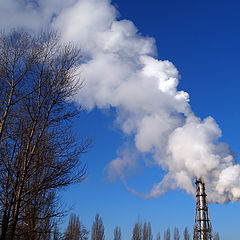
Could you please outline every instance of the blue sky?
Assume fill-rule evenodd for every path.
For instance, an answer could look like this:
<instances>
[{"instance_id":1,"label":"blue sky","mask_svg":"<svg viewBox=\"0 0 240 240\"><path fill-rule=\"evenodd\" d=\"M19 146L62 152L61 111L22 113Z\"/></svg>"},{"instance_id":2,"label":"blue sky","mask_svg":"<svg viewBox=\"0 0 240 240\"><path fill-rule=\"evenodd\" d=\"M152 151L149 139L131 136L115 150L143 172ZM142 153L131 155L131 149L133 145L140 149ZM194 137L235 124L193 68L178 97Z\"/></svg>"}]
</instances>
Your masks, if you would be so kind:
<instances>
[{"instance_id":1,"label":"blue sky","mask_svg":"<svg viewBox=\"0 0 240 240\"><path fill-rule=\"evenodd\" d=\"M240 62L239 3L235 1L179 1L175 0L163 1L150 0L146 1L128 0L113 0L112 4L118 11L118 20L128 19L134 23L142 37L154 37L157 51L146 50L148 56L154 55L159 60L168 60L174 64L181 76L177 89L185 91L189 94L191 108L195 115L202 119L210 116L214 118L222 132L222 138L216 140L227 142L233 151L237 153L240 146L238 138L240 115L238 103L240 102L239 88ZM107 166L125 147L136 150L134 146L134 134L127 135L116 122L119 111L119 105L115 108L113 103L107 103L112 107L108 108L98 99L85 97L77 101L86 105L92 110L83 112L81 118L73 124L77 134L94 137L95 141L90 151L81 158L88 164L88 178L81 184L71 187L61 194L67 207L72 207L72 212L78 214L83 223L90 230L95 214L99 213L103 220L105 227L106 240L112 239L114 227L119 226L122 230L123 239L131 239L131 234L134 224L138 218L151 222L154 238L159 231L163 239L163 231L170 227L172 232L175 226L179 228L182 236L186 225L192 235L195 210L195 197L191 194L187 194L185 188L168 191L154 199L143 199L129 192L117 176L115 181L109 181ZM8 4L0 0L0 8L4 9L4 15L1 11L1 27L7 27L24 26L33 30L48 24L52 13L59 14L62 18L58 18L55 25L65 29L66 16L64 11L66 7L80 10L80 16L83 12L73 5L85 0L70 1L69 5L61 0L58 5L54 0L48 1L42 0L38 11L43 10L38 14L32 12L27 16L34 21L26 21L24 8L10 0ZM167 171L163 171L157 164L148 164L153 162L153 155L149 153L137 154L138 165L124 177L130 187L141 193L150 193L153 184L160 182ZM214 232L218 231L222 240L239 240L238 218L240 211L239 202L230 202L223 204L209 204L211 218ZM79 20L76 24L71 40L76 41L82 41L83 55L95 57L99 56L99 52L95 53L88 38L85 45L86 39L73 35L77 32L86 33ZM92 1L96 7L96 13L104 4L110 5L106 0ZM116 68L116 72L109 71L112 77L118 78L119 74ZM89 81L95 77L86 66L85 70L89 72ZM86 88L85 92L91 96L91 89ZM88 102L97 101L92 107ZM109 8L107 14L111 16ZM77 10L72 12L78 15ZM133 39L138 43L134 35Z\"/></svg>"},{"instance_id":2,"label":"blue sky","mask_svg":"<svg viewBox=\"0 0 240 240\"><path fill-rule=\"evenodd\" d=\"M238 134L239 130L240 111L238 105L240 99L239 90L239 79L240 71L239 64L240 38L238 25L240 18L238 10L240 5L235 1L156 1L152 0L146 1L122 1L113 1L113 5L120 11L120 19L130 19L144 36L150 36L155 38L158 51L158 58L162 60L167 59L174 63L181 75L179 88L189 93L191 106L197 116L204 118L210 115L216 120L223 132L222 140L230 144L233 151L238 152L239 147ZM89 168L89 178L79 186L74 187L66 193L65 198L75 204L74 211L79 214L83 222L90 228L95 214L99 212L103 219L106 230L106 238L111 239L115 225L121 227L124 239L130 239L132 228L138 217L151 222L154 234L160 231L162 236L165 229L169 226L172 231L175 226L179 227L182 235L183 230L186 225L192 234L194 217L195 201L194 197L181 190L170 191L156 199L144 200L133 195L126 190L120 181L110 183L106 178L103 171L106 164L114 158L117 150L124 140L122 133L114 127L113 118L114 111L106 114L96 109L88 114L83 114L81 122L77 123L80 132L95 136L95 142L93 148L86 156ZM218 231L222 240L237 240L239 235L238 224L238 217L240 212L239 203L231 203L223 204L210 204L210 213L214 231ZM128 179L130 185L143 192L149 190L152 184L159 180L163 174L159 168L141 169L140 173Z\"/></svg>"}]
</instances>

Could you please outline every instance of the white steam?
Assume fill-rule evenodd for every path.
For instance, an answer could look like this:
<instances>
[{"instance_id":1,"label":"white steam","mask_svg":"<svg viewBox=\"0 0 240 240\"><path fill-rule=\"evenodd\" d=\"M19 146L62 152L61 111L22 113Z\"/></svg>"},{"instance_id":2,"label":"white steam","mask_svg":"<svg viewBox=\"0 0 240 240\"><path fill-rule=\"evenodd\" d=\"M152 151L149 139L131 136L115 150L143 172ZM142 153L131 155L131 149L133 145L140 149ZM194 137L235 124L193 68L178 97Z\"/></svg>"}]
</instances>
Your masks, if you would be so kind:
<instances>
[{"instance_id":1,"label":"white steam","mask_svg":"<svg viewBox=\"0 0 240 240\"><path fill-rule=\"evenodd\" d=\"M32 28L37 28L39 24L51 23L53 27L61 31L63 40L72 41L80 45L85 63L78 68L86 82L84 89L78 95L75 100L83 105L90 111L95 107L102 108L115 107L117 111L117 122L124 133L134 137L136 152L151 154L156 165L168 171L161 182L154 185L150 193L142 196L147 197L157 197L169 189L180 188L185 190L189 193L194 193L194 187L193 183L195 177L202 178L207 186L209 200L217 202L240 201L240 166L236 164L228 145L218 141L221 137L221 131L215 121L210 117L202 120L194 115L189 104L189 96L186 92L178 90L179 74L174 65L168 61L162 61L153 57L157 55L154 39L143 37L131 21L127 20L117 20L117 11L108 0L81 0L71 1L67 4L62 1L38 1L38 8L27 5L19 7L16 1L11 0L10 2L22 21L24 21L24 15L28 10L32 14ZM132 169L137 168L137 158L125 149L106 167L110 179L117 176L125 182L126 175ZM26 23L21 22L23 26L31 27ZM128 188L131 192L136 193L133 189ZM3 20L7 21L6 13ZM0 0L0 5L4 2ZM43 15L45 19L41 20Z\"/></svg>"}]
</instances>

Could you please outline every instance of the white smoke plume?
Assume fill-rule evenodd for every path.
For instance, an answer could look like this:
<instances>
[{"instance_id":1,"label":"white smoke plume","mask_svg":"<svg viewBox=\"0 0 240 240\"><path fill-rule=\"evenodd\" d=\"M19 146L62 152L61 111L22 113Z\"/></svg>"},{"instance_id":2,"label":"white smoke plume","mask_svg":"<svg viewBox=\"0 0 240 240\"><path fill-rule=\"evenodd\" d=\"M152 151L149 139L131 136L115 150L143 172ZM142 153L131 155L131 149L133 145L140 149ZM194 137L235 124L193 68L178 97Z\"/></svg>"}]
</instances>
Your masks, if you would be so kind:
<instances>
[{"instance_id":1,"label":"white smoke plume","mask_svg":"<svg viewBox=\"0 0 240 240\"><path fill-rule=\"evenodd\" d=\"M83 0L69 1L67 5L64 0L58 1L54 0L28 1L20 6L15 0L11 0L5 8L4 22L8 20L8 13L16 12L18 17L21 21L10 21L10 26L21 24L26 27L34 29L45 23L60 31L64 41L72 41L81 46L84 62L79 68L81 75L86 81L84 89L80 91L75 100L84 106L89 112L96 107L101 108L113 107L117 109L117 121L124 134L134 137L135 152L151 154L155 164L168 172L160 183L155 184L149 194L139 194L143 197L157 197L169 189L180 188L191 194L194 193L194 177L202 178L206 184L208 193L208 199L213 202L240 201L240 166L236 163L228 144L220 142L221 131L213 118L200 119L193 113L189 104L189 94L177 89L180 77L177 69L171 62L156 59L156 48L154 39L142 36L132 22L128 20L118 20L118 13L109 0ZM118 176L126 185L126 173L137 167L137 158L124 149L106 168L109 177ZM137 194L134 190L127 187L132 192ZM24 18L28 13L28 21ZM0 0L0 7L4 2ZM34 21L29 21L30 17Z\"/></svg>"}]
</instances>

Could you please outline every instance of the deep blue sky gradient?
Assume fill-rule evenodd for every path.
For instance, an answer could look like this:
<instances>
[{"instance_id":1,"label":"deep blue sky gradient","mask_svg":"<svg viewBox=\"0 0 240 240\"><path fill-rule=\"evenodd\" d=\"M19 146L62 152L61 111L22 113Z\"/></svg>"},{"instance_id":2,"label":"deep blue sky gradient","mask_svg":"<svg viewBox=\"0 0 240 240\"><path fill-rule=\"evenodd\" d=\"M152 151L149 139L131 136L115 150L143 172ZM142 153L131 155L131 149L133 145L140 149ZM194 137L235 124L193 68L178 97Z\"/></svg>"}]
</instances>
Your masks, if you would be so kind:
<instances>
[{"instance_id":1,"label":"deep blue sky gradient","mask_svg":"<svg viewBox=\"0 0 240 240\"><path fill-rule=\"evenodd\" d=\"M222 140L229 143L234 152L238 153L240 146L239 136L240 130L240 56L240 33L239 29L240 17L240 1L220 1L170 0L166 1L158 0L139 1L135 0L113 0L113 5L120 11L119 18L132 20L143 36L155 37L158 53L158 59L163 60L168 60L174 63L181 75L179 89L186 91L190 94L190 102L193 110L200 118L211 116L216 120L223 132ZM113 230L116 225L122 228L123 240L131 240L131 234L135 221L140 217L142 221L151 221L155 240L156 234L159 230L163 240L163 232L167 227L171 227L172 235L175 226L180 227L181 236L186 225L192 234L195 210L195 198L179 190L169 192L157 199L144 200L133 195L124 188L123 184L119 181L112 183L105 177L104 166L117 156L116 152L124 141L124 137L114 123L114 109L104 112L96 110L90 113L83 113L81 118L76 123L76 130L79 134L91 136L95 138L94 144L90 152L83 156L83 160L88 163L88 178L78 186L74 186L62 194L69 207L73 204L73 212L79 215L84 224L90 230L96 211L102 216L106 233L106 240L113 240ZM239 240L240 231L239 224L240 207L239 203L229 203L224 205L210 204L210 214L214 231L218 231L222 240ZM129 176L128 184L143 193L151 189L152 184L160 181L163 173L159 168L146 169L141 167L135 176Z\"/></svg>"}]
</instances>

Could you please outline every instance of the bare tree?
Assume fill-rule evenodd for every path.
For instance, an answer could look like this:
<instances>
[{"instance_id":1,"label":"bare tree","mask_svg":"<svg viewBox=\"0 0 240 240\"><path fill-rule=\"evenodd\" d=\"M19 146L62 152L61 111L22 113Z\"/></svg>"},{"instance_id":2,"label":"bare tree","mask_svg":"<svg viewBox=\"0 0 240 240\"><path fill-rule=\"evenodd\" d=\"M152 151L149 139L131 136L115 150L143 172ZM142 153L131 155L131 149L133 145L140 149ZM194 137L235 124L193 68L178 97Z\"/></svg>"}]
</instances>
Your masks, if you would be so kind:
<instances>
[{"instance_id":1,"label":"bare tree","mask_svg":"<svg viewBox=\"0 0 240 240\"><path fill-rule=\"evenodd\" d=\"M79 217L74 214L71 214L69 220L68 226L65 232L65 240L87 240L88 238L88 233L89 233L85 227L81 222L79 219Z\"/></svg>"},{"instance_id":2,"label":"bare tree","mask_svg":"<svg viewBox=\"0 0 240 240\"><path fill-rule=\"evenodd\" d=\"M53 238L53 240L60 240L61 236L60 231L59 233L59 229L57 223L54 223Z\"/></svg>"},{"instance_id":3,"label":"bare tree","mask_svg":"<svg viewBox=\"0 0 240 240\"><path fill-rule=\"evenodd\" d=\"M164 231L164 240L170 240L170 228L168 228L168 229Z\"/></svg>"},{"instance_id":4,"label":"bare tree","mask_svg":"<svg viewBox=\"0 0 240 240\"><path fill-rule=\"evenodd\" d=\"M19 215L19 219L15 234L17 239L46 239L50 238L51 232L54 231L54 217L57 213L55 206L56 197L54 192L51 191L47 192L43 192L33 197L33 200L22 209ZM28 201L28 198L25 199Z\"/></svg>"},{"instance_id":5,"label":"bare tree","mask_svg":"<svg viewBox=\"0 0 240 240\"><path fill-rule=\"evenodd\" d=\"M91 240L103 240L105 239L104 232L104 227L102 219L99 215L98 212L95 217L95 221L93 222L91 236Z\"/></svg>"},{"instance_id":6,"label":"bare tree","mask_svg":"<svg viewBox=\"0 0 240 240\"><path fill-rule=\"evenodd\" d=\"M138 219L138 222L136 222L133 229L132 240L143 240L143 234L142 225L140 221Z\"/></svg>"},{"instance_id":7,"label":"bare tree","mask_svg":"<svg viewBox=\"0 0 240 240\"><path fill-rule=\"evenodd\" d=\"M187 227L185 227L184 232L184 240L190 240L190 237Z\"/></svg>"},{"instance_id":8,"label":"bare tree","mask_svg":"<svg viewBox=\"0 0 240 240\"><path fill-rule=\"evenodd\" d=\"M121 240L121 231L120 227L115 227L114 232L114 240Z\"/></svg>"},{"instance_id":9,"label":"bare tree","mask_svg":"<svg viewBox=\"0 0 240 240\"><path fill-rule=\"evenodd\" d=\"M215 232L214 236L214 240L220 240L220 237L218 232Z\"/></svg>"},{"instance_id":10,"label":"bare tree","mask_svg":"<svg viewBox=\"0 0 240 240\"><path fill-rule=\"evenodd\" d=\"M153 239L152 235L151 226L150 222L146 223L147 222L144 222L143 231L143 240L151 240Z\"/></svg>"},{"instance_id":11,"label":"bare tree","mask_svg":"<svg viewBox=\"0 0 240 240\"><path fill-rule=\"evenodd\" d=\"M178 228L175 227L174 230L174 240L180 240L180 236Z\"/></svg>"},{"instance_id":12,"label":"bare tree","mask_svg":"<svg viewBox=\"0 0 240 240\"><path fill-rule=\"evenodd\" d=\"M156 238L156 240L161 240L160 233L158 231Z\"/></svg>"},{"instance_id":13,"label":"bare tree","mask_svg":"<svg viewBox=\"0 0 240 240\"><path fill-rule=\"evenodd\" d=\"M0 36L0 148L0 206L2 214L0 240L10 239L36 239L36 234L46 235L52 228L52 217L56 216L56 209L53 209L56 190L82 180L86 173L86 169L79 160L80 154L85 152L89 144L89 140L84 140L79 144L71 133L71 120L79 111L71 104L69 100L81 86L81 82L74 75L74 70L79 63L80 57L79 51L75 49L70 44L62 46L59 42L56 33L43 33L37 36L32 36L24 32L13 32L7 35L3 33Z\"/></svg>"}]
</instances>

